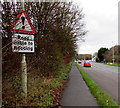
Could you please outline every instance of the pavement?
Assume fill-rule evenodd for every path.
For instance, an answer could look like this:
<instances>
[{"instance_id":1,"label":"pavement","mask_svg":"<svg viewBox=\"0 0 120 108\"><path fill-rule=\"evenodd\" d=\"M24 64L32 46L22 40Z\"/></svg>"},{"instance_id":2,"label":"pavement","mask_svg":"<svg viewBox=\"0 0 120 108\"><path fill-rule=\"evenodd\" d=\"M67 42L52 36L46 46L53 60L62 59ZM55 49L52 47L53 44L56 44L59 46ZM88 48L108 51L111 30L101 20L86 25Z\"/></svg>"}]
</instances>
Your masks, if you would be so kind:
<instances>
[{"instance_id":1,"label":"pavement","mask_svg":"<svg viewBox=\"0 0 120 108\"><path fill-rule=\"evenodd\" d=\"M60 102L60 103L62 107L67 106L98 106L96 99L92 96L89 90L89 89L86 84L82 78L82 77L79 71L75 65L73 64L72 68L69 74L69 83L68 81L67 86L63 92L63 96Z\"/></svg>"}]
</instances>

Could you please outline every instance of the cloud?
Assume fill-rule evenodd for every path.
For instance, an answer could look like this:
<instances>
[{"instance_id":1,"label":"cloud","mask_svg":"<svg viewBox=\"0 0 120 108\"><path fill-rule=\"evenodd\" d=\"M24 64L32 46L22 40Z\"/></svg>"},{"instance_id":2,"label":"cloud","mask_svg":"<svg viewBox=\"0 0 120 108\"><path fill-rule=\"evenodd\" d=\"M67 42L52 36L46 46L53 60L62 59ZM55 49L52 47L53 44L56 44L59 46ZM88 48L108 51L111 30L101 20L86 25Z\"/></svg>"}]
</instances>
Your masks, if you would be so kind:
<instances>
[{"instance_id":1,"label":"cloud","mask_svg":"<svg viewBox=\"0 0 120 108\"><path fill-rule=\"evenodd\" d=\"M99 50L99 48L103 47L107 47L109 48L113 46L112 40L116 45L118 42L118 1L114 0L76 0L77 4L80 4L80 7L83 7L83 13L85 13L85 19L84 19L86 23L86 27L89 32L88 33L86 37L86 41L78 46L78 53L93 53Z\"/></svg>"}]
</instances>

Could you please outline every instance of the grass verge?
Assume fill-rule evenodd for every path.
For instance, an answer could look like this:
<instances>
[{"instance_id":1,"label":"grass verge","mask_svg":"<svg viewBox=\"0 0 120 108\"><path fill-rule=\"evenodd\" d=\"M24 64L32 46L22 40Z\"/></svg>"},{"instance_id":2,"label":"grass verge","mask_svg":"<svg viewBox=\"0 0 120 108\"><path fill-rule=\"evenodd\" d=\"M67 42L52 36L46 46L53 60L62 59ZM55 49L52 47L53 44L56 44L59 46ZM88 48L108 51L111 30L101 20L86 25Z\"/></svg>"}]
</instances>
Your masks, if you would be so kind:
<instances>
[{"instance_id":1,"label":"grass verge","mask_svg":"<svg viewBox=\"0 0 120 108\"><path fill-rule=\"evenodd\" d=\"M104 63L106 65L115 66L120 67L120 64L116 64Z\"/></svg>"},{"instance_id":2,"label":"grass verge","mask_svg":"<svg viewBox=\"0 0 120 108\"><path fill-rule=\"evenodd\" d=\"M90 90L94 97L96 98L99 105L103 107L101 108L106 108L106 107L110 108L114 106L116 108L120 108L117 103L113 100L111 96L110 96L103 90L91 79L89 75L85 73L83 69L82 70L78 64L76 64L77 67L81 74L83 78Z\"/></svg>"},{"instance_id":3,"label":"grass verge","mask_svg":"<svg viewBox=\"0 0 120 108\"><path fill-rule=\"evenodd\" d=\"M9 78L9 80L8 81L4 83L4 88L3 92L4 94L2 107L6 107L6 108L10 106L13 107L24 107L22 106L30 107L34 106L39 107L46 107L48 108L53 106L57 106L59 105L59 101L61 97L61 92L64 88L64 85L68 79L68 73L71 68L72 63L70 63L66 65L63 65L57 75L53 76L45 77L41 77L33 72L32 74L28 74L28 94L26 98L22 97L21 94L21 83L20 76L16 76Z\"/></svg>"},{"instance_id":4,"label":"grass verge","mask_svg":"<svg viewBox=\"0 0 120 108\"><path fill-rule=\"evenodd\" d=\"M29 98L27 98L28 102L27 100L27 105L34 106L38 105L36 106L49 107L58 106L60 104L59 101L59 100L61 96L61 94L60 94L63 88L64 81L68 79L68 73L71 67L71 63L68 64L63 66L62 66L60 70L56 76L46 77L42 78L42 80L41 80L38 78L31 83L30 82L29 89ZM31 102L32 100L32 104Z\"/></svg>"}]
</instances>

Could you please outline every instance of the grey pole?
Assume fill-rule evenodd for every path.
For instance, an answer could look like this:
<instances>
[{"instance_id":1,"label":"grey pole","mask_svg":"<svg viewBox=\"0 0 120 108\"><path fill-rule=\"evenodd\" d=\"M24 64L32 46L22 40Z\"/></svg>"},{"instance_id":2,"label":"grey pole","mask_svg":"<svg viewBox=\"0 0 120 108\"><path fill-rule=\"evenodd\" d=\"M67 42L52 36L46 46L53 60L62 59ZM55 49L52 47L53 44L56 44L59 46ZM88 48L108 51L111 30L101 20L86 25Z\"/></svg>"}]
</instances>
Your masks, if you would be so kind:
<instances>
[{"instance_id":1,"label":"grey pole","mask_svg":"<svg viewBox=\"0 0 120 108\"><path fill-rule=\"evenodd\" d=\"M114 45L113 47L113 65L114 63L115 58L114 55Z\"/></svg>"},{"instance_id":2,"label":"grey pole","mask_svg":"<svg viewBox=\"0 0 120 108\"><path fill-rule=\"evenodd\" d=\"M21 68L22 72L22 90L23 92L22 93L24 97L27 97L27 70L26 57L24 53L22 56Z\"/></svg>"},{"instance_id":3,"label":"grey pole","mask_svg":"<svg viewBox=\"0 0 120 108\"><path fill-rule=\"evenodd\" d=\"M22 72L22 91L24 92L22 92L24 97L27 97L27 69L26 56L25 54L22 54L21 68ZM22 9L23 11L24 9L24 0L21 1Z\"/></svg>"},{"instance_id":4,"label":"grey pole","mask_svg":"<svg viewBox=\"0 0 120 108\"><path fill-rule=\"evenodd\" d=\"M113 46L113 65L114 63L115 58L114 55L114 44ZM113 41L112 42L113 44Z\"/></svg>"}]
</instances>

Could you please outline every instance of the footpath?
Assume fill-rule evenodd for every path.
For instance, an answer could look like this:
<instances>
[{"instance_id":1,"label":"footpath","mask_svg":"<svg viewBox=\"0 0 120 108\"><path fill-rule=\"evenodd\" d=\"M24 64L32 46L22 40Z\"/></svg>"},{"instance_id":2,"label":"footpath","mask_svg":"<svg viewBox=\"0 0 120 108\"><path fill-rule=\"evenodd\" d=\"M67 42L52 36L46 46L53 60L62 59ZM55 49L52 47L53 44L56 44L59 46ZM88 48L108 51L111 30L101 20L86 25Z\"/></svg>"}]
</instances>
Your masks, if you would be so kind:
<instances>
[{"instance_id":1,"label":"footpath","mask_svg":"<svg viewBox=\"0 0 120 108\"><path fill-rule=\"evenodd\" d=\"M69 80L67 84L67 86L63 92L62 97L62 99L60 103L62 107L67 106L98 106L97 102L96 100L91 94L89 90L89 89L86 84L82 78L82 77L79 71L75 65L73 64L72 68L69 74ZM100 107L96 107L98 108Z\"/></svg>"}]
</instances>

